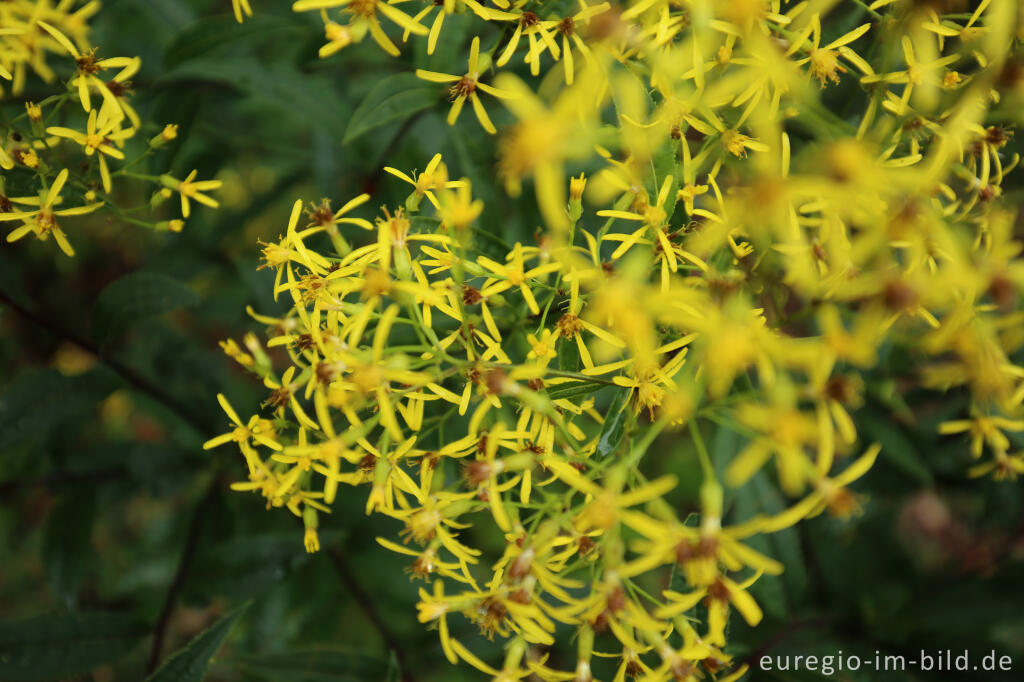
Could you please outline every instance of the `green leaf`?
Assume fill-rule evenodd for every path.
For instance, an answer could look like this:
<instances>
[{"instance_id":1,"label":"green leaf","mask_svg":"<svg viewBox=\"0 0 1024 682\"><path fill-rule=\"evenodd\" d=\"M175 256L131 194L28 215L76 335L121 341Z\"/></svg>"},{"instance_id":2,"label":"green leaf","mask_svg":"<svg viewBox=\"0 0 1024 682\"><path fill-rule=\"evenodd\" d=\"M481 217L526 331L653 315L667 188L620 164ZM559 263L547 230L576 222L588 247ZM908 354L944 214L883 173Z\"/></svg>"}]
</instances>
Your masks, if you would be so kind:
<instances>
[{"instance_id":1,"label":"green leaf","mask_svg":"<svg viewBox=\"0 0 1024 682\"><path fill-rule=\"evenodd\" d=\"M767 535L768 545L768 555L783 564L785 571L781 576L763 576L760 581L779 581L785 588L791 604L795 605L805 600L808 588L808 577L806 567L806 560L804 556L797 527L793 526ZM751 486L756 492L759 512L768 516L780 514L788 507L788 503L763 470L751 482Z\"/></svg>"},{"instance_id":2,"label":"green leaf","mask_svg":"<svg viewBox=\"0 0 1024 682\"><path fill-rule=\"evenodd\" d=\"M599 459L604 459L617 450L624 436L625 424L628 411L627 401L630 392L628 388L621 387L617 390L607 411L603 425L600 433L595 456Z\"/></svg>"},{"instance_id":3,"label":"green leaf","mask_svg":"<svg viewBox=\"0 0 1024 682\"><path fill-rule=\"evenodd\" d=\"M91 535L94 512L94 496L87 486L80 490L75 490L63 497L48 519L44 538L43 555L47 570L47 577L52 591L62 606L69 609L74 607L79 584L85 569L88 565L92 548Z\"/></svg>"},{"instance_id":4,"label":"green leaf","mask_svg":"<svg viewBox=\"0 0 1024 682\"><path fill-rule=\"evenodd\" d=\"M45 615L25 620L0 622L0 679L12 681L49 680L85 675L98 666L115 660L130 650L142 639L148 635L148 631L135 618L121 614L99 613Z\"/></svg>"},{"instance_id":5,"label":"green leaf","mask_svg":"<svg viewBox=\"0 0 1024 682\"><path fill-rule=\"evenodd\" d=\"M204 678L210 662L237 619L250 606L248 601L224 616L213 625L195 638L185 647L166 660L163 665L148 678L146 682L201 682Z\"/></svg>"},{"instance_id":6,"label":"green leaf","mask_svg":"<svg viewBox=\"0 0 1024 682\"><path fill-rule=\"evenodd\" d=\"M769 514L771 510L780 508L775 499L764 494L771 484L763 486L759 483L768 479L763 471L759 473L736 494L732 514L736 522L746 521L760 514ZM786 618L790 610L784 582L780 576L764 575L750 588L750 592L768 617L782 620ZM744 544L784 564L787 572L794 567L787 563L778 555L773 536L760 534L743 540ZM802 563L797 563L798 568L802 569Z\"/></svg>"},{"instance_id":7,"label":"green leaf","mask_svg":"<svg viewBox=\"0 0 1024 682\"><path fill-rule=\"evenodd\" d=\"M929 486L935 481L928 465L911 440L905 435L900 427L878 413L867 408L859 411L857 417L865 442L878 442L882 448L879 459L886 461L923 484Z\"/></svg>"},{"instance_id":8,"label":"green leaf","mask_svg":"<svg viewBox=\"0 0 1024 682\"><path fill-rule=\"evenodd\" d=\"M388 662L358 652L338 650L307 649L265 654L234 656L223 662L228 666L269 682L286 679L295 682L333 682L363 680L379 681L387 678L390 668Z\"/></svg>"},{"instance_id":9,"label":"green leaf","mask_svg":"<svg viewBox=\"0 0 1024 682\"><path fill-rule=\"evenodd\" d=\"M653 175L651 189L651 197L658 197L662 184L668 177L672 177L668 193L668 216L670 220L673 212L670 208L675 206L675 199L679 186L681 175L675 153L678 145L664 145L651 157L651 163Z\"/></svg>"},{"instance_id":10,"label":"green leaf","mask_svg":"<svg viewBox=\"0 0 1024 682\"><path fill-rule=\"evenodd\" d=\"M141 319L160 315L171 311L196 305L200 300L198 295L183 283L165 275L147 272L137 272L122 277L108 285L99 295L93 315L93 326L95 335L101 342L119 334Z\"/></svg>"},{"instance_id":11,"label":"green leaf","mask_svg":"<svg viewBox=\"0 0 1024 682\"><path fill-rule=\"evenodd\" d=\"M190 5L179 0L135 0L132 4L137 7L138 13L147 19L147 24L163 33L180 28L194 21L196 16L195 11Z\"/></svg>"},{"instance_id":12,"label":"green leaf","mask_svg":"<svg viewBox=\"0 0 1024 682\"><path fill-rule=\"evenodd\" d=\"M577 372L581 369L582 361L577 347L575 343L572 339L563 339L558 346L558 361L559 371Z\"/></svg>"},{"instance_id":13,"label":"green leaf","mask_svg":"<svg viewBox=\"0 0 1024 682\"><path fill-rule=\"evenodd\" d=\"M305 27L299 24L290 24L283 22L281 17L257 14L240 25L235 21L233 16L227 15L208 17L187 26L176 35L165 51L165 63L168 68L176 66L181 63L220 50L226 46L249 43L256 43L265 38L286 38L288 30L298 33L305 31Z\"/></svg>"},{"instance_id":14,"label":"green leaf","mask_svg":"<svg viewBox=\"0 0 1024 682\"><path fill-rule=\"evenodd\" d=\"M431 87L413 74L403 73L385 78L372 89L352 114L343 137L343 145L376 128L400 119L405 119L413 114L431 107L438 102L440 93L438 87Z\"/></svg>"},{"instance_id":15,"label":"green leaf","mask_svg":"<svg viewBox=\"0 0 1024 682\"><path fill-rule=\"evenodd\" d=\"M398 658L394 650L391 650L388 662L388 667L387 671L386 682L400 682L402 678L401 673L401 668L399 664Z\"/></svg>"},{"instance_id":16,"label":"green leaf","mask_svg":"<svg viewBox=\"0 0 1024 682\"><path fill-rule=\"evenodd\" d=\"M584 381L578 382L560 384L546 388L548 397L553 400L564 399L573 399L583 397L595 393L608 385L603 383Z\"/></svg>"},{"instance_id":17,"label":"green leaf","mask_svg":"<svg viewBox=\"0 0 1024 682\"><path fill-rule=\"evenodd\" d=\"M318 127L329 132L334 138L340 138L344 132L342 122L348 109L347 103L335 94L335 90L326 78L301 73L293 67L279 64L260 64L247 58L216 59L211 57L191 59L174 67L159 80L160 85L180 80L196 80L222 83L246 93L260 104L275 107L288 116L290 123L303 128Z\"/></svg>"}]
</instances>

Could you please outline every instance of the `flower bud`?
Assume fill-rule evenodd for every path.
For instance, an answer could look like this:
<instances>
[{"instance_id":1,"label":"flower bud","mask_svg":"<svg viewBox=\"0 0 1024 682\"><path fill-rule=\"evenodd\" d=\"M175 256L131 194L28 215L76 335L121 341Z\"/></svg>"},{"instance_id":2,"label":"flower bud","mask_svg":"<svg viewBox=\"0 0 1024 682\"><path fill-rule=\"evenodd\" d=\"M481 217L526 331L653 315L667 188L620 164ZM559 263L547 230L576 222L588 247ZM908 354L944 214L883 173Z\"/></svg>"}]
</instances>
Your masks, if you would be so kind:
<instances>
[{"instance_id":1,"label":"flower bud","mask_svg":"<svg viewBox=\"0 0 1024 682\"><path fill-rule=\"evenodd\" d=\"M41 107L37 104L33 102L26 102L26 110L29 120L33 123L41 123L42 119L42 114Z\"/></svg>"},{"instance_id":2,"label":"flower bud","mask_svg":"<svg viewBox=\"0 0 1024 682\"><path fill-rule=\"evenodd\" d=\"M160 133L149 140L149 144L150 148L155 149L160 148L177 137L178 128L178 124L167 124Z\"/></svg>"},{"instance_id":3,"label":"flower bud","mask_svg":"<svg viewBox=\"0 0 1024 682\"><path fill-rule=\"evenodd\" d=\"M585 189L587 180L585 176L581 173L579 177L570 177L569 193L570 197L568 205L568 213L571 224L577 222L582 215L582 204L581 200Z\"/></svg>"},{"instance_id":4,"label":"flower bud","mask_svg":"<svg viewBox=\"0 0 1024 682\"><path fill-rule=\"evenodd\" d=\"M177 233L182 231L185 224L183 220L177 219L166 221L157 222L154 228L158 232L168 231Z\"/></svg>"}]
</instances>

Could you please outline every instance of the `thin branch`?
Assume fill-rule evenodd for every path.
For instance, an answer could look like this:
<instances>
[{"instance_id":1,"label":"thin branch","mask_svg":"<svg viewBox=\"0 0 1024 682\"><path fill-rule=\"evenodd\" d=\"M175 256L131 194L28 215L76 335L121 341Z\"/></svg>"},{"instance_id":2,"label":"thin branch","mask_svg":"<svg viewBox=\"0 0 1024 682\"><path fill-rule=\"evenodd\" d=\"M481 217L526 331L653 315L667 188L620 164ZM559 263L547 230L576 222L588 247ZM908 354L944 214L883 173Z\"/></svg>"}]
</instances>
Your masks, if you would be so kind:
<instances>
[{"instance_id":1,"label":"thin branch","mask_svg":"<svg viewBox=\"0 0 1024 682\"><path fill-rule=\"evenodd\" d=\"M217 495L219 482L215 471L214 475L202 497L197 504L190 519L183 550L172 581L164 600L153 634L153 640L147 666L147 674L152 672L158 667L168 626L179 595L185 583L194 556L203 522L209 507Z\"/></svg>"},{"instance_id":2,"label":"thin branch","mask_svg":"<svg viewBox=\"0 0 1024 682\"><path fill-rule=\"evenodd\" d=\"M414 678L411 673L407 658L397 639L377 611L374 605L359 583L352 569L344 555L335 548L327 548L327 554L331 559L342 582L352 595L371 623L378 632L389 650L393 652L398 662L402 682L414 682Z\"/></svg>"},{"instance_id":3,"label":"thin branch","mask_svg":"<svg viewBox=\"0 0 1024 682\"><path fill-rule=\"evenodd\" d=\"M124 364L101 349L95 344L58 324L47 317L36 313L23 306L5 293L0 290L0 302L16 312L25 319L61 339L70 342L97 358L134 388L156 400L191 426L201 434L209 434L214 430L206 419L166 392L158 385L130 367Z\"/></svg>"}]
</instances>

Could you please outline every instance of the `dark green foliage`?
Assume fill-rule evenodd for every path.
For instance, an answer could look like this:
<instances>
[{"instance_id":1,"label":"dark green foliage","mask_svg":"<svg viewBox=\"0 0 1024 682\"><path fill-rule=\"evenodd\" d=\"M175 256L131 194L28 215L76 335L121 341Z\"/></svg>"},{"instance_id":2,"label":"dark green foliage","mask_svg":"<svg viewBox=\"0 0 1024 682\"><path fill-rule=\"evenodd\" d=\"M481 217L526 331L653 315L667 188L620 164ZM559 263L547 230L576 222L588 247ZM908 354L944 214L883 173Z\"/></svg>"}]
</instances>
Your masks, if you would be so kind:
<instances>
[{"instance_id":1,"label":"dark green foliage","mask_svg":"<svg viewBox=\"0 0 1024 682\"><path fill-rule=\"evenodd\" d=\"M48 680L85 674L99 665L111 662L133 649L146 636L146 631L135 618L121 614L105 613L70 613L34 617L26 620L0 622L0 679L15 681L20 680Z\"/></svg>"},{"instance_id":2,"label":"dark green foliage","mask_svg":"<svg viewBox=\"0 0 1024 682\"><path fill-rule=\"evenodd\" d=\"M416 622L416 589L402 560L374 543L375 536L394 536L399 522L363 514L366 490L345 488L331 515L320 515L321 544L343 560L358 583L347 583L329 553L304 554L301 523L254 494L230 491L228 483L245 478L244 462L232 446L204 452L200 444L230 427L214 396L223 391L242 415L252 414L270 391L225 358L217 343L263 327L245 315L245 307L274 316L286 307L272 302L273 273L259 269L259 244L283 233L294 198L330 198L336 207L365 190L375 196L353 214L372 220L380 204L401 205L409 187L383 178L382 164L410 172L441 151L454 177L469 177L486 207L477 245L493 257L517 241L532 246L540 215L511 201L496 181L492 140L470 119L454 133L445 123L444 88L409 74L411 66L462 74L469 37L463 15L451 16L435 54L427 59L422 41L411 41L396 60L369 44L347 48L343 57L317 60L322 34L318 17L291 13L288 3L254 2L257 15L238 26L226 0L108 0L93 24L102 57L135 53L143 58L131 102L149 124L135 145L177 122L180 136L132 170L225 179L220 210L195 210L182 234L158 233L115 220L77 219L66 227L78 255L70 260L31 238L0 250L0 680L87 679L143 680L157 624L166 626L161 663L151 679L312 682L411 679L421 682L479 680L483 674L445 661L435 633ZM904 652L945 647L1007 653L1024 666L1020 483L965 479L970 460L966 438L937 436L937 423L963 412L964 396L953 390L940 398L901 394L897 383L869 386L867 404L855 417L863 429L854 456L875 440L884 446L875 469L854 485L865 513L846 524L825 515L749 544L787 566L785 575L762 577L751 590L766 614L757 630L734 618L729 635L736 661L767 653ZM552 399L591 396L605 419L595 456L613 459L634 421L629 388L575 380L543 388ZM653 443L641 466L650 477L673 473L681 481L670 500L680 510L696 510L702 472L686 429L666 433ZM794 501L779 496L771 465L742 488L726 492L726 521L779 512ZM712 414L700 424L716 468L748 444L746 437L714 422ZM452 618L453 632L494 663L503 655L497 641L484 649L475 626ZM683 181L677 155L664 150L651 161L657 183L672 174L671 196ZM799 117L817 135L832 134L839 105ZM152 192L126 182L117 189L124 207L149 204ZM6 188L11 196L36 192L36 177L28 171L11 174ZM864 671L834 680L949 680L941 673L874 677ZM575 373L582 366L571 341L562 340L556 366ZM755 673L753 681L825 680L819 673ZM495 307L498 326L537 324ZM911 358L887 358L890 375L914 371ZM0 100L0 113L9 118L24 113L21 101ZM596 677L612 680L618 660L601 658ZM552 660L572 661L574 642L559 642ZM678 570L670 585L645 585L651 591L689 588ZM565 311L561 293L547 314L550 321ZM353 246L365 245L374 235L352 230ZM511 119L497 106L488 109L499 126ZM836 34L864 20L857 8ZM79 368L60 359L85 348ZM425 441L439 447L444 422ZM472 528L481 545L494 528ZM487 548L502 552L500 535ZM827 97L847 97L838 86ZM908 402L919 420L908 421Z\"/></svg>"}]
</instances>

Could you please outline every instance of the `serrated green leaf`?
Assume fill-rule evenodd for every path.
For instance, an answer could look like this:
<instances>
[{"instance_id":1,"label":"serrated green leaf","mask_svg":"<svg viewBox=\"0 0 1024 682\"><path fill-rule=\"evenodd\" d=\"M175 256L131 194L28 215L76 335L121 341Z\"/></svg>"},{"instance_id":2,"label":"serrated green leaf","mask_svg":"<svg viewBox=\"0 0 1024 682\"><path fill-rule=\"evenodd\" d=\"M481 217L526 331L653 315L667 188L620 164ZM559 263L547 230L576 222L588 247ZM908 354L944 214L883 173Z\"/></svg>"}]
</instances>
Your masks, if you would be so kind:
<instances>
[{"instance_id":1,"label":"serrated green leaf","mask_svg":"<svg viewBox=\"0 0 1024 682\"><path fill-rule=\"evenodd\" d=\"M617 450L623 438L628 410L627 402L630 390L626 388L619 388L614 395L605 417L600 434L596 450L596 458L604 459Z\"/></svg>"},{"instance_id":2,"label":"serrated green leaf","mask_svg":"<svg viewBox=\"0 0 1024 682\"><path fill-rule=\"evenodd\" d=\"M248 607L249 602L228 613L194 639L184 648L174 654L148 678L146 682L201 682L205 676L209 663L220 647L235 622Z\"/></svg>"},{"instance_id":3,"label":"serrated green leaf","mask_svg":"<svg viewBox=\"0 0 1024 682\"><path fill-rule=\"evenodd\" d=\"M186 285L166 275L147 272L136 272L122 277L108 285L99 295L93 315L93 326L96 337L102 341L123 332L136 321L196 305L200 297Z\"/></svg>"},{"instance_id":4,"label":"serrated green leaf","mask_svg":"<svg viewBox=\"0 0 1024 682\"><path fill-rule=\"evenodd\" d=\"M94 514L94 495L89 487L67 493L59 502L47 521L43 547L43 557L46 565L48 582L57 600L65 608L73 608L80 581L88 562L92 547L91 532Z\"/></svg>"},{"instance_id":5,"label":"serrated green leaf","mask_svg":"<svg viewBox=\"0 0 1024 682\"><path fill-rule=\"evenodd\" d=\"M275 653L234 656L223 662L228 666L269 682L288 679L293 682L343 682L367 680L375 682L386 679L390 669L387 661L352 651L316 649L305 649Z\"/></svg>"},{"instance_id":6,"label":"serrated green leaf","mask_svg":"<svg viewBox=\"0 0 1024 682\"><path fill-rule=\"evenodd\" d=\"M437 87L428 87L425 82L413 74L403 73L385 78L372 89L352 114L343 137L343 145L378 127L407 117L433 106L438 102L440 93Z\"/></svg>"},{"instance_id":7,"label":"serrated green leaf","mask_svg":"<svg viewBox=\"0 0 1024 682\"><path fill-rule=\"evenodd\" d=\"M135 618L121 614L99 613L79 613L38 616L30 619L0 623L0 679L12 681L51 680L87 674L97 666L114 661L134 647L149 632Z\"/></svg>"}]
</instances>

